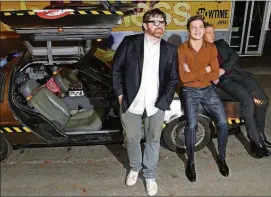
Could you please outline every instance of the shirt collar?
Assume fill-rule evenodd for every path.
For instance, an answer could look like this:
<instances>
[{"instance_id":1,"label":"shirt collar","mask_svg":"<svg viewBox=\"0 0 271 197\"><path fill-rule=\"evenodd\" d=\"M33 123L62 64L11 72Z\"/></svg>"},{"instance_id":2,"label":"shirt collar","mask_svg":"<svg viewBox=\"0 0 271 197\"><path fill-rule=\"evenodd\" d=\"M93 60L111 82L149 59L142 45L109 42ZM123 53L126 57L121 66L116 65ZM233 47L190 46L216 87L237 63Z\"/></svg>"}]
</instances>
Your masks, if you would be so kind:
<instances>
[{"instance_id":1,"label":"shirt collar","mask_svg":"<svg viewBox=\"0 0 271 197\"><path fill-rule=\"evenodd\" d=\"M207 46L207 40L206 42L203 38L202 48L206 48ZM190 39L188 39L188 46L190 49L194 49L191 44L190 41Z\"/></svg>"}]
</instances>

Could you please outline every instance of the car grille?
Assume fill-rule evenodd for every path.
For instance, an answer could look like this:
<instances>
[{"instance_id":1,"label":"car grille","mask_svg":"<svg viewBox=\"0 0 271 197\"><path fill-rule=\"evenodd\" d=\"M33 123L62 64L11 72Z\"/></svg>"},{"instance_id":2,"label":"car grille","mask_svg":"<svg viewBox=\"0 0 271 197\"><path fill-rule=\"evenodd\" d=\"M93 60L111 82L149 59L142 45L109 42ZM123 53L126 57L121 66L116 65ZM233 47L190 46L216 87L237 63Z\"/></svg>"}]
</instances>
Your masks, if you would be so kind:
<instances>
[{"instance_id":1,"label":"car grille","mask_svg":"<svg viewBox=\"0 0 271 197\"><path fill-rule=\"evenodd\" d=\"M5 78L6 74L2 72L0 72L0 103L2 103L4 99L4 94L5 82Z\"/></svg>"}]
</instances>

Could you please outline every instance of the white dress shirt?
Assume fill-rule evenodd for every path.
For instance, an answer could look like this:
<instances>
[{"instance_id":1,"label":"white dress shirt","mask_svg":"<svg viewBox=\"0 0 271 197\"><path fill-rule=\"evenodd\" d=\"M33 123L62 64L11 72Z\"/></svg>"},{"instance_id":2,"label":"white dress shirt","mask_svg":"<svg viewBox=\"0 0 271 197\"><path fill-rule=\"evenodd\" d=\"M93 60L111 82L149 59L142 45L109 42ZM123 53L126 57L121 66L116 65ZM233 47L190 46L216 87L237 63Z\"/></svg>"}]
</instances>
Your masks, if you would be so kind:
<instances>
[{"instance_id":1,"label":"white dress shirt","mask_svg":"<svg viewBox=\"0 0 271 197\"><path fill-rule=\"evenodd\" d=\"M130 112L138 115L142 115L145 108L148 117L154 115L158 110L159 109L155 107L155 103L158 97L159 83L159 70L160 48L160 39L155 43L152 42L147 39L146 34L144 37L144 59L143 64L142 77L140 87L138 92L136 96L128 110Z\"/></svg>"}]
</instances>

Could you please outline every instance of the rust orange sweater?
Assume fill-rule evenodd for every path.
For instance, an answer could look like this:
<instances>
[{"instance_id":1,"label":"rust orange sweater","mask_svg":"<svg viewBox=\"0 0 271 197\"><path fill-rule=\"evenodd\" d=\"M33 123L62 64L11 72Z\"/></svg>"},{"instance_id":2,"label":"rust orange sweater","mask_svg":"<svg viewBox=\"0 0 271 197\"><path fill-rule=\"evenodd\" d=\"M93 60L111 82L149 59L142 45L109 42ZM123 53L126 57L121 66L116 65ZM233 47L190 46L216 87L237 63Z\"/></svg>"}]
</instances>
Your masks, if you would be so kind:
<instances>
[{"instance_id":1,"label":"rust orange sweater","mask_svg":"<svg viewBox=\"0 0 271 197\"><path fill-rule=\"evenodd\" d=\"M178 47L178 51L179 61L179 77L181 81L183 86L202 88L209 86L211 81L219 78L219 64L217 58L217 50L215 45L204 40L202 46L198 52L192 47L189 40ZM183 65L185 63L187 64L191 72L185 72ZM208 66L212 67L211 68L211 72L207 73L206 69L204 68Z\"/></svg>"}]
</instances>

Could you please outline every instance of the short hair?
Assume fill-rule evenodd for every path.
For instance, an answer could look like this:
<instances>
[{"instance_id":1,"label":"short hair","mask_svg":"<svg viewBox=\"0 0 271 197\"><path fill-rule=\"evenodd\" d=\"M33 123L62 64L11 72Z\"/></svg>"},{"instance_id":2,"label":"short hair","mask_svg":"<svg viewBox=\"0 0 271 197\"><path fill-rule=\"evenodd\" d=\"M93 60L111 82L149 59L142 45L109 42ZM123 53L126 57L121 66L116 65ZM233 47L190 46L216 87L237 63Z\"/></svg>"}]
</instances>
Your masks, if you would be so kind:
<instances>
[{"instance_id":1,"label":"short hair","mask_svg":"<svg viewBox=\"0 0 271 197\"><path fill-rule=\"evenodd\" d=\"M189 30L191 22L198 20L201 20L205 26L205 24L204 20L201 16L197 15L196 16L192 16L188 19L187 26L187 30Z\"/></svg>"},{"instance_id":2,"label":"short hair","mask_svg":"<svg viewBox=\"0 0 271 197\"><path fill-rule=\"evenodd\" d=\"M143 17L142 30L145 31L145 29L143 25L143 23L147 23L151 17L160 16L162 16L165 22L166 22L166 14L164 12L157 8L149 10L143 15Z\"/></svg>"},{"instance_id":3,"label":"short hair","mask_svg":"<svg viewBox=\"0 0 271 197\"><path fill-rule=\"evenodd\" d=\"M204 28L210 27L214 28L214 25L210 23L206 22L205 22L204 26L206 27Z\"/></svg>"}]
</instances>

